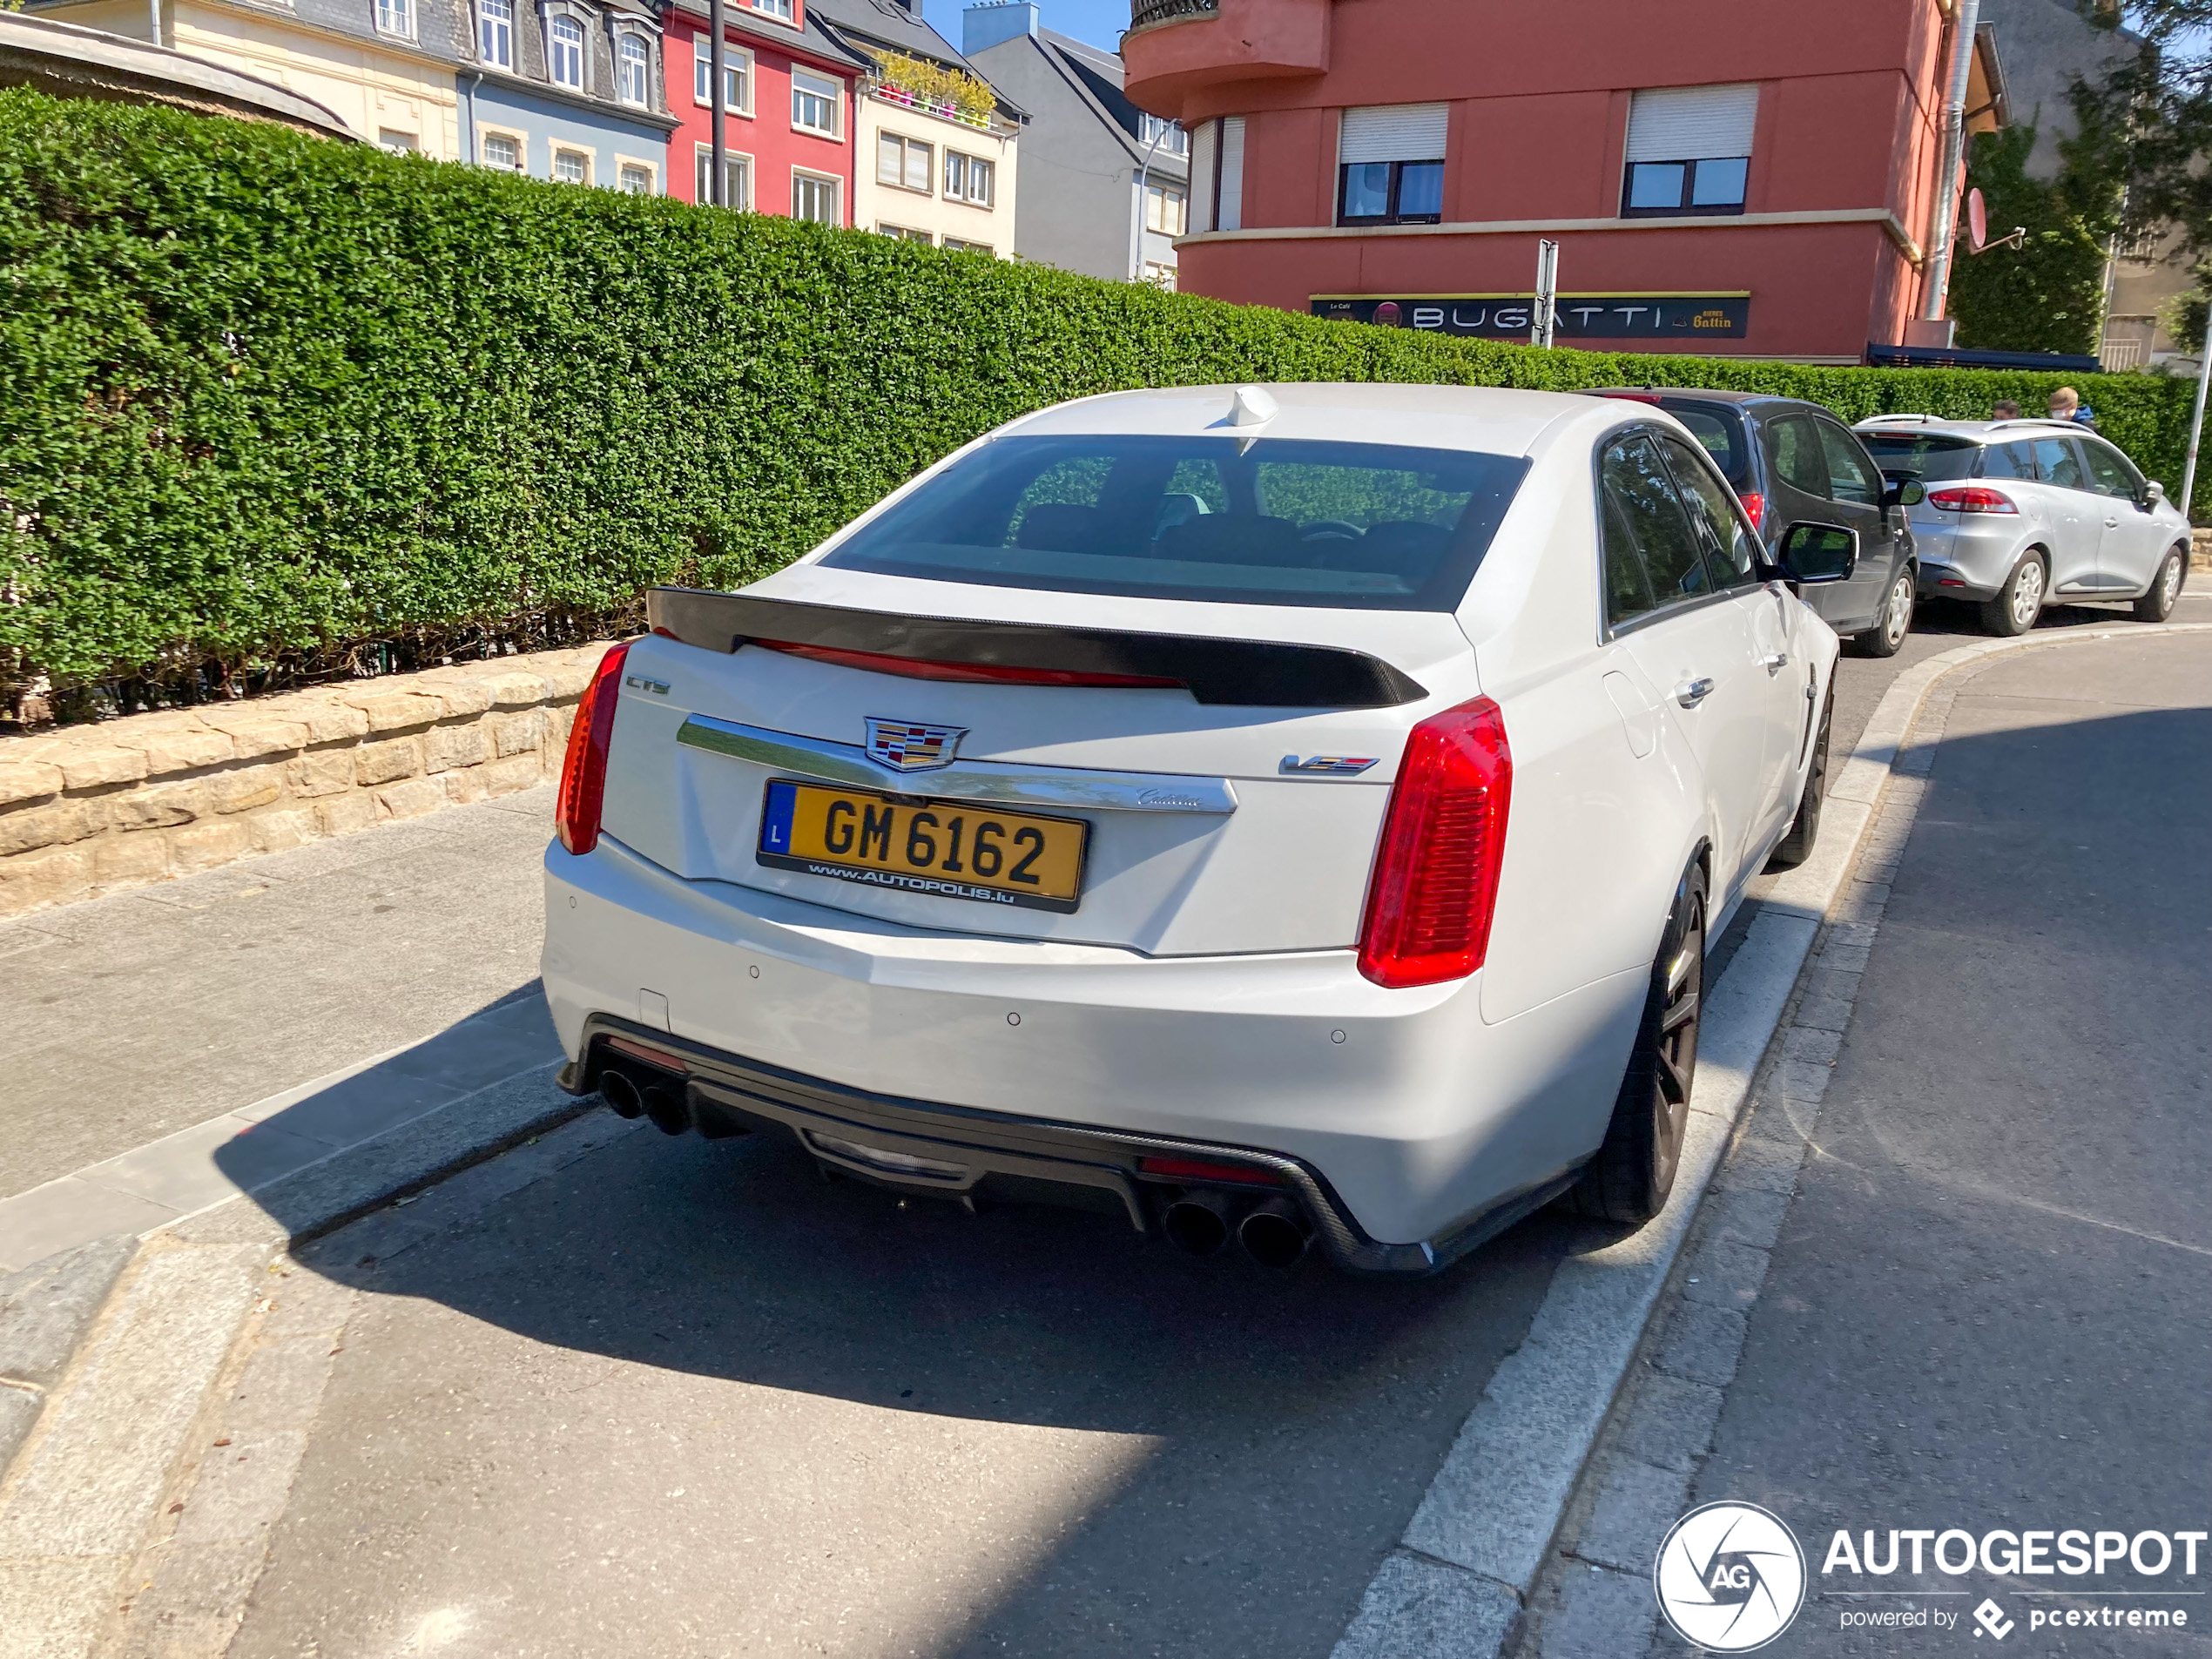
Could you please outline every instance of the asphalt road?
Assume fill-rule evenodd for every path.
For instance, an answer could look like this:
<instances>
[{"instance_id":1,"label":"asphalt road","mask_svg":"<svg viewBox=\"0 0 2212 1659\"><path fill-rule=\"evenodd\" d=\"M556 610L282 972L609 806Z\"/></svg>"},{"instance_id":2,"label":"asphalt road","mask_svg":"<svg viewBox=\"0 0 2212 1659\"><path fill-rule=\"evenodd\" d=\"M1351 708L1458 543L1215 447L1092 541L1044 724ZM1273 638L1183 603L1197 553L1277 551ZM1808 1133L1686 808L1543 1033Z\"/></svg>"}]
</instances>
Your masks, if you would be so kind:
<instances>
[{"instance_id":1,"label":"asphalt road","mask_svg":"<svg viewBox=\"0 0 2212 1659\"><path fill-rule=\"evenodd\" d=\"M1903 1655L1994 1649L1975 1635L1971 1612L1986 1596L2017 1629L2004 1649L2158 1656L2212 1651L2211 1552L2195 1579L2138 1577L2121 1562L2100 1576L1923 1571L1882 1576L1820 1572L1833 1532L1873 1533L1882 1554L1891 1529L2177 1531L2209 1527L2212 1233L2202 1199L2212 1178L2212 637L2177 636L2001 658L1975 673L1959 695L1891 897L1819 1123L1696 1496L1758 1501L1790 1522L1810 1554L1814 1595L1776 1655ZM2190 1629L2030 1629L2033 1613L2183 1609ZM1846 1612L1934 1608L1963 1620L1958 1629L1845 1630ZM1662 1635L1654 1652L1687 1651Z\"/></svg>"}]
</instances>

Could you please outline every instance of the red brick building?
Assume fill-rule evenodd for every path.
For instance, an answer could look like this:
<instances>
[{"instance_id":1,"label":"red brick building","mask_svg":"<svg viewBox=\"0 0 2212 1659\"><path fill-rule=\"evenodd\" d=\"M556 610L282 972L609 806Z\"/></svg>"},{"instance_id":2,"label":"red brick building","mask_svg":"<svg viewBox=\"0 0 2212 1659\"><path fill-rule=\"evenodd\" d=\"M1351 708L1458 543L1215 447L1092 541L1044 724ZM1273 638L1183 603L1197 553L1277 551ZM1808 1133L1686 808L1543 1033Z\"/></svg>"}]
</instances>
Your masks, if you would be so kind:
<instances>
[{"instance_id":1,"label":"red brick building","mask_svg":"<svg viewBox=\"0 0 2212 1659\"><path fill-rule=\"evenodd\" d=\"M1559 0L1536 10L1487 0L1137 0L1123 47L1130 98L1193 133L1191 235L1178 245L1183 291L1322 314L1525 341L1541 238L1561 244L1557 344L1858 362L1869 344L1903 344L1922 305L1959 0L1851 0L1851 4L1746 5L1740 0ZM1985 29L1970 44L1969 130L1988 130L2004 118L1995 45Z\"/></svg>"}]
</instances>

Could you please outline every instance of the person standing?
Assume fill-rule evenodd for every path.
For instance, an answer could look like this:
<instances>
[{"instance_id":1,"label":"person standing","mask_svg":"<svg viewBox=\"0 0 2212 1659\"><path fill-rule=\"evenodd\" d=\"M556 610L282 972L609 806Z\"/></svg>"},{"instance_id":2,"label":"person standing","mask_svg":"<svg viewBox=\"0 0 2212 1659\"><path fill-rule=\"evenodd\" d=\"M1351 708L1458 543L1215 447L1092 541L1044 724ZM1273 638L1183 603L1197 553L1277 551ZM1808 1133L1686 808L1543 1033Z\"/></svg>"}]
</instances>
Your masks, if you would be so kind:
<instances>
[{"instance_id":1,"label":"person standing","mask_svg":"<svg viewBox=\"0 0 2212 1659\"><path fill-rule=\"evenodd\" d=\"M2051 419L2080 425L2093 431L2098 429L2093 409L2080 401L2078 394L2072 387L2060 387L2050 395L2047 410Z\"/></svg>"}]
</instances>

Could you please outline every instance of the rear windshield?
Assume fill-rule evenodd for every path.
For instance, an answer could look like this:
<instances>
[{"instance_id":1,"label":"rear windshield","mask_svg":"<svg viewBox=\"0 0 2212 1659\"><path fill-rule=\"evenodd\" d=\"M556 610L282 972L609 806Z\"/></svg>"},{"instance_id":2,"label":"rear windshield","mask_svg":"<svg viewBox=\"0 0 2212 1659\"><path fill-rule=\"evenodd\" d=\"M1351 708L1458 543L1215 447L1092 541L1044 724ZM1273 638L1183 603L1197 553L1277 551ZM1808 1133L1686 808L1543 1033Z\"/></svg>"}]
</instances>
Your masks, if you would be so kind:
<instances>
[{"instance_id":1,"label":"rear windshield","mask_svg":"<svg viewBox=\"0 0 2212 1659\"><path fill-rule=\"evenodd\" d=\"M1751 483L1740 418L1730 413L1717 412L1709 406L1683 404L1663 399L1661 406L1682 422L1710 455L1728 482L1740 489Z\"/></svg>"},{"instance_id":2,"label":"rear windshield","mask_svg":"<svg viewBox=\"0 0 2212 1659\"><path fill-rule=\"evenodd\" d=\"M821 560L828 567L1001 587L1241 604L1444 611L1455 608L1529 466L1524 457L1358 443L1206 436L1073 436L1002 437L963 458L849 537Z\"/></svg>"},{"instance_id":3,"label":"rear windshield","mask_svg":"<svg viewBox=\"0 0 2212 1659\"><path fill-rule=\"evenodd\" d=\"M1975 477L1981 446L1973 441L1925 435L1888 435L1864 432L1858 434L1878 465L1885 473L1912 473L1925 483Z\"/></svg>"}]
</instances>

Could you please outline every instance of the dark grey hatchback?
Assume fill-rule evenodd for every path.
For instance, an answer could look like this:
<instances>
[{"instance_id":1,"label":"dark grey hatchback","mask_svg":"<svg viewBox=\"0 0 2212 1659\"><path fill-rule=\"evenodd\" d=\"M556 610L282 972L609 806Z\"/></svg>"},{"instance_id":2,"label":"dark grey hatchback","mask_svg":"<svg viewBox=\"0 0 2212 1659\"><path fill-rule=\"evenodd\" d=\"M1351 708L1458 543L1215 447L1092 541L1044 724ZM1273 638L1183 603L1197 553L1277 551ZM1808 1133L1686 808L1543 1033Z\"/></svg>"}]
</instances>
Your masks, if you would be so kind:
<instances>
[{"instance_id":1,"label":"dark grey hatchback","mask_svg":"<svg viewBox=\"0 0 2212 1659\"><path fill-rule=\"evenodd\" d=\"M1859 439L1829 410L1804 401L1723 390L1619 387L1595 395L1655 404L1683 422L1710 453L1770 544L1788 524L1811 520L1858 530L1861 547L1857 568L1849 581L1804 590L1802 596L1858 654L1885 658L1898 651L1911 629L1917 570L1912 536L1897 487L1890 484Z\"/></svg>"}]
</instances>

